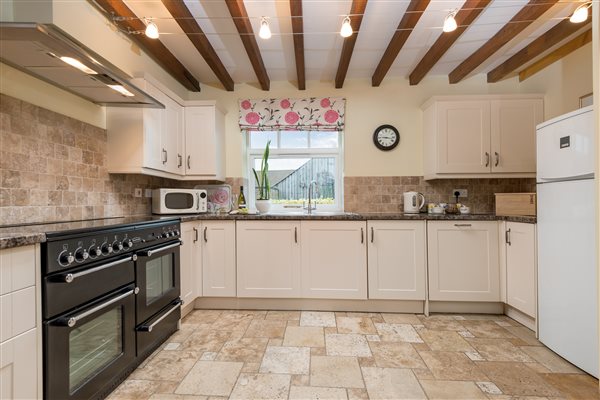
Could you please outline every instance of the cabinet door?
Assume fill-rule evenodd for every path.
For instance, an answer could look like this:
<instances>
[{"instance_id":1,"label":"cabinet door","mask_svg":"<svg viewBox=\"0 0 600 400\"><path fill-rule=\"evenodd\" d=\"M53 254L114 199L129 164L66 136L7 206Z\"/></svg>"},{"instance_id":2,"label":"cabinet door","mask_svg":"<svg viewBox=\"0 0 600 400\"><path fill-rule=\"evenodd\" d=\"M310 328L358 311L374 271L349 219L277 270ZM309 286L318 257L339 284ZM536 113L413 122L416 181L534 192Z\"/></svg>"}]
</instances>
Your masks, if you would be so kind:
<instances>
[{"instance_id":1,"label":"cabinet door","mask_svg":"<svg viewBox=\"0 0 600 400\"><path fill-rule=\"evenodd\" d=\"M186 305L192 302L198 297L202 295L202 271L201 264L202 260L201 255L202 246L200 240L201 223L197 222L187 222L181 224L183 245L181 247L180 254L181 298Z\"/></svg>"},{"instance_id":2,"label":"cabinet door","mask_svg":"<svg viewBox=\"0 0 600 400\"><path fill-rule=\"evenodd\" d=\"M163 132L162 143L163 141L163 146L166 151L167 160L166 165L166 171L182 175L185 173L184 167L183 140L183 107L173 100L167 97L165 100L166 128Z\"/></svg>"},{"instance_id":3,"label":"cabinet door","mask_svg":"<svg viewBox=\"0 0 600 400\"><path fill-rule=\"evenodd\" d=\"M492 172L501 173L532 173L536 171L536 126L543 121L543 99L510 99L505 100L491 100L491 128Z\"/></svg>"},{"instance_id":4,"label":"cabinet door","mask_svg":"<svg viewBox=\"0 0 600 400\"><path fill-rule=\"evenodd\" d=\"M237 297L261 297L296 298L301 296L300 233L300 222L270 221L265 222L253 221L238 222L236 228L237 242Z\"/></svg>"},{"instance_id":5,"label":"cabinet door","mask_svg":"<svg viewBox=\"0 0 600 400\"><path fill-rule=\"evenodd\" d=\"M41 357L38 357L37 334L37 329L33 329L29 331L0 344L0 399L34 399L39 398L38 381L38 363L42 362Z\"/></svg>"},{"instance_id":6,"label":"cabinet door","mask_svg":"<svg viewBox=\"0 0 600 400\"><path fill-rule=\"evenodd\" d=\"M207 221L202 223L202 230L201 234L202 246L202 265L203 287L203 296L226 297L236 297L236 266L235 243L235 221Z\"/></svg>"},{"instance_id":7,"label":"cabinet door","mask_svg":"<svg viewBox=\"0 0 600 400\"><path fill-rule=\"evenodd\" d=\"M302 297L311 298L362 299L367 299L367 264L365 222L345 221L301 221L301 229Z\"/></svg>"},{"instance_id":8,"label":"cabinet door","mask_svg":"<svg viewBox=\"0 0 600 400\"><path fill-rule=\"evenodd\" d=\"M496 221L434 221L428 223L429 296L429 300L456 301L471 301L494 302L500 301L498 247L498 230Z\"/></svg>"},{"instance_id":9,"label":"cabinet door","mask_svg":"<svg viewBox=\"0 0 600 400\"><path fill-rule=\"evenodd\" d=\"M511 306L534 318L536 317L536 252L535 225L522 223L507 222L506 225L507 232L506 236L507 294L507 303Z\"/></svg>"},{"instance_id":10,"label":"cabinet door","mask_svg":"<svg viewBox=\"0 0 600 400\"><path fill-rule=\"evenodd\" d=\"M490 110L489 101L448 101L437 104L437 120L438 138L437 161L438 173L486 173L490 172L491 157L490 152Z\"/></svg>"},{"instance_id":11,"label":"cabinet door","mask_svg":"<svg viewBox=\"0 0 600 400\"><path fill-rule=\"evenodd\" d=\"M144 108L143 113L144 145L144 167L162 170L166 170L167 150L163 143L164 138L167 127L166 109ZM166 107L170 99L156 87L147 82L145 88L149 95L161 102Z\"/></svg>"},{"instance_id":12,"label":"cabinet door","mask_svg":"<svg viewBox=\"0 0 600 400\"><path fill-rule=\"evenodd\" d=\"M368 247L368 269L369 299L426 300L426 295L426 225L425 221L368 221L369 242Z\"/></svg>"},{"instance_id":13,"label":"cabinet door","mask_svg":"<svg viewBox=\"0 0 600 400\"><path fill-rule=\"evenodd\" d=\"M192 106L185 109L186 166L185 175L191 175L214 176L218 173L217 168L218 158L220 155L217 146L217 140L215 129L215 106Z\"/></svg>"}]
</instances>

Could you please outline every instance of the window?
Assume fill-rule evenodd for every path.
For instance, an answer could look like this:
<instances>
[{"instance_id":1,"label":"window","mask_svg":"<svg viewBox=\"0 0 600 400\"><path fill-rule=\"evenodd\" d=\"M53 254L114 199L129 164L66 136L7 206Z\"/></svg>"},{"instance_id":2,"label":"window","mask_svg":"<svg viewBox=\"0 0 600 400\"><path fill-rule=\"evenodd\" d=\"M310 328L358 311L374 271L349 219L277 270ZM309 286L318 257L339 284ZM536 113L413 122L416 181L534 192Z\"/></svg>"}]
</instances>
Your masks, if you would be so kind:
<instances>
[{"instance_id":1,"label":"window","mask_svg":"<svg viewBox=\"0 0 600 400\"><path fill-rule=\"evenodd\" d=\"M252 167L260 171L261 161L266 143L271 140L268 175L271 187L272 211L300 211L308 202L308 189L311 182L316 182L313 192L313 200L318 210L339 211L343 210L342 185L342 163L343 159L341 133L336 131L248 131L247 136L247 146L248 152L247 173L249 185L247 199L253 208L257 191Z\"/></svg>"}]
</instances>

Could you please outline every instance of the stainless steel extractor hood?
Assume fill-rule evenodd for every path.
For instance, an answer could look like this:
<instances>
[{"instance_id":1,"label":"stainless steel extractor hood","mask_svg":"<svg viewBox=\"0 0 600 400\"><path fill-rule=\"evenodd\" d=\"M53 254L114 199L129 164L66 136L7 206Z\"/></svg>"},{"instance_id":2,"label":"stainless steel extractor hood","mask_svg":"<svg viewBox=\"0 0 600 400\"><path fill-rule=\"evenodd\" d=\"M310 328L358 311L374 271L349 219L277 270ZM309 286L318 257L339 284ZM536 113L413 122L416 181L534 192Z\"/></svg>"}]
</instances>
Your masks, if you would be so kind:
<instances>
[{"instance_id":1,"label":"stainless steel extractor hood","mask_svg":"<svg viewBox=\"0 0 600 400\"><path fill-rule=\"evenodd\" d=\"M97 104L113 106L146 107L165 108L162 104L132 84L129 76L52 24L0 22L0 61Z\"/></svg>"}]
</instances>

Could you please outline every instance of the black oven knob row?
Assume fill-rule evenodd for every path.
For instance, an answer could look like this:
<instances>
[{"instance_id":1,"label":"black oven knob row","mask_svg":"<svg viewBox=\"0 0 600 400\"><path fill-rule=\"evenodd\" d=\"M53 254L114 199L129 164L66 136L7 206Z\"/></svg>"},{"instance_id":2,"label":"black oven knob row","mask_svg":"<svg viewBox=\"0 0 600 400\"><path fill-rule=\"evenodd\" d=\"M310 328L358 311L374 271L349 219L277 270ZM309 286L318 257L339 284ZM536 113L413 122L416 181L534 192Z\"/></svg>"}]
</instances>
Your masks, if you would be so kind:
<instances>
[{"instance_id":1,"label":"black oven knob row","mask_svg":"<svg viewBox=\"0 0 600 400\"><path fill-rule=\"evenodd\" d=\"M82 262L86 260L89 256L89 254L86 249L84 249L80 247L81 248L76 249L75 254L75 260L78 262Z\"/></svg>"},{"instance_id":2,"label":"black oven knob row","mask_svg":"<svg viewBox=\"0 0 600 400\"><path fill-rule=\"evenodd\" d=\"M175 236L179 236L180 234L179 230L175 230L174 233Z\"/></svg>"},{"instance_id":3,"label":"black oven knob row","mask_svg":"<svg viewBox=\"0 0 600 400\"><path fill-rule=\"evenodd\" d=\"M124 249L129 249L133 247L133 241L130 239L125 239L122 243L123 250Z\"/></svg>"},{"instance_id":4,"label":"black oven knob row","mask_svg":"<svg viewBox=\"0 0 600 400\"><path fill-rule=\"evenodd\" d=\"M72 253L67 251L68 250L64 250L59 254L58 261L61 266L67 266L71 264L75 261L75 258Z\"/></svg>"},{"instance_id":5,"label":"black oven knob row","mask_svg":"<svg viewBox=\"0 0 600 400\"><path fill-rule=\"evenodd\" d=\"M123 244L120 242L116 240L112 243L112 248L114 252L118 252L122 250L123 250Z\"/></svg>"},{"instance_id":6,"label":"black oven knob row","mask_svg":"<svg viewBox=\"0 0 600 400\"><path fill-rule=\"evenodd\" d=\"M92 259L94 259L102 254L102 249L101 251L100 247L92 246L88 249L89 257Z\"/></svg>"},{"instance_id":7,"label":"black oven knob row","mask_svg":"<svg viewBox=\"0 0 600 400\"><path fill-rule=\"evenodd\" d=\"M110 245L106 242L104 242L101 246L101 251L103 255L108 255L112 253L113 251L113 249L111 245Z\"/></svg>"}]
</instances>

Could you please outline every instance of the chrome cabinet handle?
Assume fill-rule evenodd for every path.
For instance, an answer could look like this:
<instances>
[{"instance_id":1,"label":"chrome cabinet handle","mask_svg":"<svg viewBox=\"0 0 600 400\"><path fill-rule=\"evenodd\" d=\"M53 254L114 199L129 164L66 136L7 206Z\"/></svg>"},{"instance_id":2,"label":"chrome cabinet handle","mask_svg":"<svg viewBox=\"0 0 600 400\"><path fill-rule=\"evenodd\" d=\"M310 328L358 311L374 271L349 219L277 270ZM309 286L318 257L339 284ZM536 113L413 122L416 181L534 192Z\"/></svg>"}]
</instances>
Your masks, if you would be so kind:
<instances>
[{"instance_id":1,"label":"chrome cabinet handle","mask_svg":"<svg viewBox=\"0 0 600 400\"><path fill-rule=\"evenodd\" d=\"M187 160L187 168L190 169L191 169L191 157L192 156L188 155Z\"/></svg>"},{"instance_id":2,"label":"chrome cabinet handle","mask_svg":"<svg viewBox=\"0 0 600 400\"><path fill-rule=\"evenodd\" d=\"M374 241L374 229L375 228L371 227L371 243L375 242Z\"/></svg>"},{"instance_id":3,"label":"chrome cabinet handle","mask_svg":"<svg viewBox=\"0 0 600 400\"><path fill-rule=\"evenodd\" d=\"M204 240L205 242L209 241L207 239L207 227L204 227L203 236L204 236Z\"/></svg>"},{"instance_id":4,"label":"chrome cabinet handle","mask_svg":"<svg viewBox=\"0 0 600 400\"><path fill-rule=\"evenodd\" d=\"M180 154L176 155L178 156L178 168L181 168L183 162L182 159L182 155Z\"/></svg>"},{"instance_id":5,"label":"chrome cabinet handle","mask_svg":"<svg viewBox=\"0 0 600 400\"><path fill-rule=\"evenodd\" d=\"M118 260L105 264L89 269L76 273L72 273L66 274L61 276L61 280L66 283L72 283L76 279L99 271L110 268L114 266L119 265L130 261L134 261L138 258L135 254L126 258Z\"/></svg>"},{"instance_id":6,"label":"chrome cabinet handle","mask_svg":"<svg viewBox=\"0 0 600 400\"><path fill-rule=\"evenodd\" d=\"M162 152L164 156L164 158L162 162L164 164L166 164L168 159L168 154L167 149L166 151L163 147Z\"/></svg>"},{"instance_id":7,"label":"chrome cabinet handle","mask_svg":"<svg viewBox=\"0 0 600 400\"><path fill-rule=\"evenodd\" d=\"M294 230L294 237L295 243L298 243L297 231L297 227L295 227Z\"/></svg>"},{"instance_id":8,"label":"chrome cabinet handle","mask_svg":"<svg viewBox=\"0 0 600 400\"><path fill-rule=\"evenodd\" d=\"M153 328L163 320L169 315L176 310L183 304L182 300L178 299L171 309L164 314L150 325L144 325L140 326L137 330L139 331L146 332L152 332Z\"/></svg>"},{"instance_id":9,"label":"chrome cabinet handle","mask_svg":"<svg viewBox=\"0 0 600 400\"><path fill-rule=\"evenodd\" d=\"M488 167L490 163L490 155L487 151L486 153L485 151L486 161L485 167Z\"/></svg>"},{"instance_id":10,"label":"chrome cabinet handle","mask_svg":"<svg viewBox=\"0 0 600 400\"><path fill-rule=\"evenodd\" d=\"M511 236L510 238L511 233L511 229L509 227L509 229L505 231L505 242L510 246L512 245L511 240Z\"/></svg>"},{"instance_id":11,"label":"chrome cabinet handle","mask_svg":"<svg viewBox=\"0 0 600 400\"><path fill-rule=\"evenodd\" d=\"M454 224L455 227L470 227L473 225L471 224Z\"/></svg>"},{"instance_id":12,"label":"chrome cabinet handle","mask_svg":"<svg viewBox=\"0 0 600 400\"><path fill-rule=\"evenodd\" d=\"M194 228L193 229L195 233L195 239L193 241L194 243L198 241L198 229Z\"/></svg>"},{"instance_id":13,"label":"chrome cabinet handle","mask_svg":"<svg viewBox=\"0 0 600 400\"><path fill-rule=\"evenodd\" d=\"M153 256L151 255L173 248L181 246L183 242L184 241L180 240L179 241L173 244L167 245L159 248L143 251L137 254L140 256L147 257Z\"/></svg>"},{"instance_id":14,"label":"chrome cabinet handle","mask_svg":"<svg viewBox=\"0 0 600 400\"><path fill-rule=\"evenodd\" d=\"M361 244L365 243L364 242L364 228L361 227Z\"/></svg>"},{"instance_id":15,"label":"chrome cabinet handle","mask_svg":"<svg viewBox=\"0 0 600 400\"><path fill-rule=\"evenodd\" d=\"M135 291L140 289L136 288L135 289L131 289L126 292L103 303L89 310L73 316L60 319L58 322L59 325L67 326L71 328L75 326L78 321L103 309L137 292Z\"/></svg>"},{"instance_id":16,"label":"chrome cabinet handle","mask_svg":"<svg viewBox=\"0 0 600 400\"><path fill-rule=\"evenodd\" d=\"M497 152L493 153L495 154L495 165L493 166L497 167L499 164L499 153Z\"/></svg>"}]
</instances>

